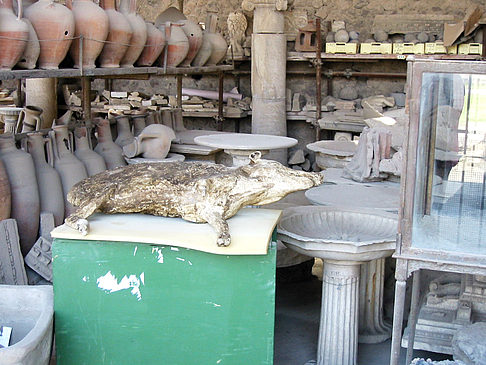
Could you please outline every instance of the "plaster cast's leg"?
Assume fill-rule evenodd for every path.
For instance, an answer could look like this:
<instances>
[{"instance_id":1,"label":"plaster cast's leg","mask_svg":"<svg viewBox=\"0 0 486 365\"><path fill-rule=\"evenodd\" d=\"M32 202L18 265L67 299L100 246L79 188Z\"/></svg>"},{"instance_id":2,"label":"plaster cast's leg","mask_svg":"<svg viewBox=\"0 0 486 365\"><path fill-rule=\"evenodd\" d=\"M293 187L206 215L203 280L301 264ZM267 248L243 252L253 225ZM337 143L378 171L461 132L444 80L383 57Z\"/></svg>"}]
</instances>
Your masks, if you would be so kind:
<instances>
[{"instance_id":1,"label":"plaster cast's leg","mask_svg":"<svg viewBox=\"0 0 486 365\"><path fill-rule=\"evenodd\" d=\"M104 200L100 199L92 201L85 205L80 207L72 214L68 216L65 220L66 225L70 227L79 231L83 235L87 235L89 227L87 218L91 215L100 207L103 201Z\"/></svg>"},{"instance_id":2,"label":"plaster cast's leg","mask_svg":"<svg viewBox=\"0 0 486 365\"><path fill-rule=\"evenodd\" d=\"M231 238L229 232L229 228L227 223L222 216L222 214L212 211L205 210L204 212L201 212L201 216L207 221L207 223L211 225L215 231L217 235L217 246L229 246L231 242Z\"/></svg>"}]
</instances>

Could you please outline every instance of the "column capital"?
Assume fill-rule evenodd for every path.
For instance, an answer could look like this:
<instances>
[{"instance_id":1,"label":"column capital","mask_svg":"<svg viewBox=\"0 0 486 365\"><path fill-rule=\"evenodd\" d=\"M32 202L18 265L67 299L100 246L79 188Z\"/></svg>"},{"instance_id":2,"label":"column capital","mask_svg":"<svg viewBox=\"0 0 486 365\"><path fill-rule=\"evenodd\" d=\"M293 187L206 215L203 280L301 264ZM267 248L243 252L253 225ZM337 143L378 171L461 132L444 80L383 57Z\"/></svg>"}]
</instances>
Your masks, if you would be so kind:
<instances>
[{"instance_id":1,"label":"column capital","mask_svg":"<svg viewBox=\"0 0 486 365\"><path fill-rule=\"evenodd\" d=\"M289 0L243 0L242 5L243 10L248 11L252 11L256 8L259 7L263 7L274 6L276 11L283 11L287 10L289 4Z\"/></svg>"}]
</instances>

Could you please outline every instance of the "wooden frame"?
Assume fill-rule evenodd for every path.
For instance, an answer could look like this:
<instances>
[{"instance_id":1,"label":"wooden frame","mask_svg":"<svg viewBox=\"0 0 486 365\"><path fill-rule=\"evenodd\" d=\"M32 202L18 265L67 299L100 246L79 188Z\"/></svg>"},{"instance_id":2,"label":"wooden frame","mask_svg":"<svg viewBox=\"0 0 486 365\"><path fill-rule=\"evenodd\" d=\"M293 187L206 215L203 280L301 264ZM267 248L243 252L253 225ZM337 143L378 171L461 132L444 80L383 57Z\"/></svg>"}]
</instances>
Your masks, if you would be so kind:
<instances>
[{"instance_id":1,"label":"wooden frame","mask_svg":"<svg viewBox=\"0 0 486 365\"><path fill-rule=\"evenodd\" d=\"M425 269L449 272L486 275L486 253L473 254L465 252L419 248L413 246L412 241L416 187L417 173L417 151L419 142L422 83L424 73L448 73L482 75L486 75L486 62L470 61L447 61L417 60L412 57L408 65L407 75L409 95L409 113L410 117L409 126L404 145L405 157L403 168L401 191L401 207L399 213L399 225L396 252L393 257L397 258L396 273L396 285L392 343L390 365L398 365L401 343L406 283L409 276L413 274L412 302L409 318L409 337L406 361L408 365L412 358L413 347L420 295L420 270ZM433 160L429 151L434 148L435 140L434 132L435 127L432 122L429 144L425 149L429 157L428 166ZM428 181L423 178L423 186Z\"/></svg>"}]
</instances>

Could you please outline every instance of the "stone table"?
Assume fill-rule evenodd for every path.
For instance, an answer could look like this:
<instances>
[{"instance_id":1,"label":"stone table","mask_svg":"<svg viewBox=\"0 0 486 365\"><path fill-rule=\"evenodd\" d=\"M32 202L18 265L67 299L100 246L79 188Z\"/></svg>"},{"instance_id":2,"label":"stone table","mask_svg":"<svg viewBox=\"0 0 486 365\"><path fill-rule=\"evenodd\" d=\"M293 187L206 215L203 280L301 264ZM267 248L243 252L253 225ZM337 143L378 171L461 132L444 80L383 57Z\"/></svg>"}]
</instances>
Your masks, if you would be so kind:
<instances>
[{"instance_id":1,"label":"stone table","mask_svg":"<svg viewBox=\"0 0 486 365\"><path fill-rule=\"evenodd\" d=\"M317 365L355 365L357 357L360 268L362 263L390 256L394 252L397 221L394 215L377 212L363 212L356 210L319 206L290 208L285 211L278 228L278 238L291 249L308 256L321 258L324 262L322 302L318 346Z\"/></svg>"},{"instance_id":2,"label":"stone table","mask_svg":"<svg viewBox=\"0 0 486 365\"><path fill-rule=\"evenodd\" d=\"M201 145L210 147L221 148L233 158L233 166L238 167L249 163L249 156L252 152L259 151L263 154L267 153L271 150L288 148L296 145L298 142L295 138L271 135L255 134L233 133L228 133L226 134L218 134L201 136L194 138L195 143Z\"/></svg>"},{"instance_id":3,"label":"stone table","mask_svg":"<svg viewBox=\"0 0 486 365\"><path fill-rule=\"evenodd\" d=\"M364 210L373 210L384 211L397 214L399 205L400 184L388 181L367 183L359 183L341 177L342 169L333 168L323 171L326 180L329 184L310 189L304 194L312 204ZM359 324L359 343L380 343L391 337L391 325L383 319L383 301L385 258L381 258L361 264Z\"/></svg>"}]
</instances>

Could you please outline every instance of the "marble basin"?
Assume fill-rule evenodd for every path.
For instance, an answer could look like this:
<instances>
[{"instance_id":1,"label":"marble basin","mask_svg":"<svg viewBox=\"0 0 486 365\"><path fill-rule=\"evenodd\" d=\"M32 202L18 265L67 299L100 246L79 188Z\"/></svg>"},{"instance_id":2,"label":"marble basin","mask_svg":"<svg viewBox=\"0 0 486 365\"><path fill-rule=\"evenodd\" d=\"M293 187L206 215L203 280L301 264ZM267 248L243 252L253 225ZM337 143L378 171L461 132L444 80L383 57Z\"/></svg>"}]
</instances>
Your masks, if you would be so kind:
<instances>
[{"instance_id":1,"label":"marble basin","mask_svg":"<svg viewBox=\"0 0 486 365\"><path fill-rule=\"evenodd\" d=\"M12 334L9 347L4 348L0 348L0 365L45 365L49 364L52 342L53 320L53 291L52 286L48 286L0 285L0 325L7 326L12 328Z\"/></svg>"},{"instance_id":2,"label":"marble basin","mask_svg":"<svg viewBox=\"0 0 486 365\"><path fill-rule=\"evenodd\" d=\"M397 228L397 220L394 215L380 212L346 209L322 206L307 206L286 209L278 226L278 237L286 245L298 252L306 255L327 260L365 262L392 255L395 248L395 244Z\"/></svg>"},{"instance_id":3,"label":"marble basin","mask_svg":"<svg viewBox=\"0 0 486 365\"><path fill-rule=\"evenodd\" d=\"M345 141L323 140L309 144L305 147L316 153L316 163L321 169L332 168L342 168L350 161L357 149L357 141Z\"/></svg>"}]
</instances>

